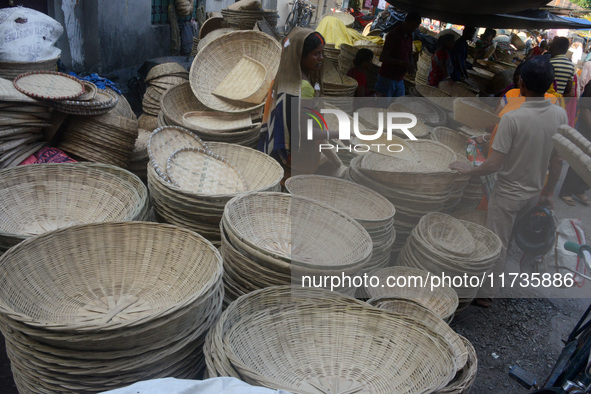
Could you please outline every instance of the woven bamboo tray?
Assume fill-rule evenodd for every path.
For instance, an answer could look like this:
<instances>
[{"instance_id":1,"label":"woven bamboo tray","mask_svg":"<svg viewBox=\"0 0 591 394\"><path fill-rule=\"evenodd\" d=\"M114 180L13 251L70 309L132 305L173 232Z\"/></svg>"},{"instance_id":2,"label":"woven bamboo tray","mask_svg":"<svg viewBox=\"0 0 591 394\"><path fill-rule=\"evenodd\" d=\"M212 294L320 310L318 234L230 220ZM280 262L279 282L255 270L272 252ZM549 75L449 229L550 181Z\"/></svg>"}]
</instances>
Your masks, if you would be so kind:
<instances>
[{"instance_id":1,"label":"woven bamboo tray","mask_svg":"<svg viewBox=\"0 0 591 394\"><path fill-rule=\"evenodd\" d=\"M58 100L72 99L84 94L84 85L76 78L66 74L53 71L34 71L19 75L13 81L15 88L21 92L29 96L42 99Z\"/></svg>"},{"instance_id":2,"label":"woven bamboo tray","mask_svg":"<svg viewBox=\"0 0 591 394\"><path fill-rule=\"evenodd\" d=\"M370 307L351 305L335 306L329 305L314 307L296 305L267 310L245 317L230 328L224 337L224 351L233 366L247 382L277 389L284 389L292 392L367 391L378 393L432 391L446 385L454 375L456 367L449 343L440 335L425 327ZM302 346L298 344L308 342L314 337L315 346ZM265 354L256 362L252 362L252 354ZM380 341L379 345L372 346L378 338L390 338L387 342ZM292 345L285 346L285 334L292 339ZM337 345L346 338L350 338L345 346ZM264 333L264 339L257 340L257 333ZM318 327L323 327L324 335L319 336ZM327 352L333 354L331 358L321 357ZM282 352L272 351L280 346ZM327 371L340 371L336 375ZM408 338L413 338L409 346Z\"/></svg>"},{"instance_id":3,"label":"woven bamboo tray","mask_svg":"<svg viewBox=\"0 0 591 394\"><path fill-rule=\"evenodd\" d=\"M479 210L458 210L451 213L450 215L455 218L460 220L467 221L477 224L481 226L486 227L487 217L487 211Z\"/></svg>"},{"instance_id":4,"label":"woven bamboo tray","mask_svg":"<svg viewBox=\"0 0 591 394\"><path fill-rule=\"evenodd\" d=\"M278 69L281 53L281 47L278 42L264 33L252 31L240 31L224 35L209 43L199 51L192 64L190 74L191 89L195 95L205 106L218 111L235 113L250 112L258 109L261 105L231 102L219 98L212 94L220 83L225 79L229 71L233 69L243 57L247 56L265 65L269 80L274 79Z\"/></svg>"},{"instance_id":5,"label":"woven bamboo tray","mask_svg":"<svg viewBox=\"0 0 591 394\"><path fill-rule=\"evenodd\" d=\"M442 252L458 256L467 256L473 254L475 249L475 242L469 231L457 220L446 215L440 215L438 221L428 225L426 237L431 245Z\"/></svg>"},{"instance_id":6,"label":"woven bamboo tray","mask_svg":"<svg viewBox=\"0 0 591 394\"><path fill-rule=\"evenodd\" d=\"M0 251L4 251L31 236L74 225L93 222L145 220L148 208L147 189L138 178L126 171L113 166L87 163L88 164L48 164L24 166L0 171L0 179L2 200L6 202L0 210Z\"/></svg>"},{"instance_id":7,"label":"woven bamboo tray","mask_svg":"<svg viewBox=\"0 0 591 394\"><path fill-rule=\"evenodd\" d=\"M167 176L172 183L182 189L201 194L216 194L237 193L247 191L247 186L246 182L239 172L231 163L207 150L191 148L182 148L171 154L167 161Z\"/></svg>"},{"instance_id":8,"label":"woven bamboo tray","mask_svg":"<svg viewBox=\"0 0 591 394\"><path fill-rule=\"evenodd\" d=\"M169 182L169 179L166 171L168 158L176 151L183 148L197 148L207 149L207 147L201 139L194 134L183 128L174 126L169 126L165 127L161 127L153 131L149 139L147 148L150 159L150 165L153 166L160 177Z\"/></svg>"}]
</instances>

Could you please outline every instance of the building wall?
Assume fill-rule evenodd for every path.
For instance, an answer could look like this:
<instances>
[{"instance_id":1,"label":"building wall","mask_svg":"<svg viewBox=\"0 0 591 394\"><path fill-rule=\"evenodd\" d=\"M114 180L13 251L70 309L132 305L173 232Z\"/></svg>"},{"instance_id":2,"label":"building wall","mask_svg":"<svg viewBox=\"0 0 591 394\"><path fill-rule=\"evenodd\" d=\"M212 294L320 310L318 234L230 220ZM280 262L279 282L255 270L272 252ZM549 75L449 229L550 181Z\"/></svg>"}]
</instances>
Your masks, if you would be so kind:
<instances>
[{"instance_id":1,"label":"building wall","mask_svg":"<svg viewBox=\"0 0 591 394\"><path fill-rule=\"evenodd\" d=\"M49 0L49 15L62 24L65 29L64 35L56 44L62 51L62 63L76 71L98 72L104 74L115 70L140 64L147 59L170 55L171 50L169 25L151 25L151 2L144 0L111 1L97 0Z\"/></svg>"}]
</instances>

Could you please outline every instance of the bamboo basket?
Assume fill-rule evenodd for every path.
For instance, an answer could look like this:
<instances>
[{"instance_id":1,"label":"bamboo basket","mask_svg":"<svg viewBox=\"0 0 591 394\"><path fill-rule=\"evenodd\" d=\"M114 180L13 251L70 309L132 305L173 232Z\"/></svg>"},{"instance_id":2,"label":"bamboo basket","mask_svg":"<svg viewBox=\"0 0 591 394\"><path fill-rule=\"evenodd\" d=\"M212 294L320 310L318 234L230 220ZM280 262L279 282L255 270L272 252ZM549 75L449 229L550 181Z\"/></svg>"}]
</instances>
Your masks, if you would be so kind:
<instances>
[{"instance_id":1,"label":"bamboo basket","mask_svg":"<svg viewBox=\"0 0 591 394\"><path fill-rule=\"evenodd\" d=\"M117 167L101 164L85 163L65 164L42 164L17 167L0 171L0 194L5 203L0 210L0 252L4 252L9 248L32 236L61 228L88 223L114 221L146 220L148 212L148 200L147 189L135 175Z\"/></svg>"}]
</instances>

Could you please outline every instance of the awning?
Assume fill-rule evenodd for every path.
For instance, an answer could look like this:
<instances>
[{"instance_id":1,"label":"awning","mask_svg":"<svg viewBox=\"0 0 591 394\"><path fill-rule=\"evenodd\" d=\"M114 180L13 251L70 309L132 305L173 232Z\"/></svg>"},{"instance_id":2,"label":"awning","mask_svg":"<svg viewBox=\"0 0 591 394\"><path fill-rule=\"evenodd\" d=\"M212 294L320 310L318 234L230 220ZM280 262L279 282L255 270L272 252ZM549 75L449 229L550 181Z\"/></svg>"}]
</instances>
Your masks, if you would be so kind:
<instances>
[{"instance_id":1,"label":"awning","mask_svg":"<svg viewBox=\"0 0 591 394\"><path fill-rule=\"evenodd\" d=\"M549 0L464 0L423 0L419 1L415 0L390 0L389 3L402 9L414 8L418 5L424 9L443 12L449 12L449 10L453 10L462 14L468 15L481 14L488 14L511 13L519 11L541 7L545 5Z\"/></svg>"},{"instance_id":2,"label":"awning","mask_svg":"<svg viewBox=\"0 0 591 394\"><path fill-rule=\"evenodd\" d=\"M513 13L477 14L466 12L461 8L456 7L450 8L453 12L440 10L426 7L425 4L430 4L430 2L410 4L405 0L386 0L391 4L397 8L407 12L412 11L416 11L423 17L461 25L470 25L478 27L504 28L513 29L591 29L591 22L584 19L557 16L547 11L539 10L527 10Z\"/></svg>"}]
</instances>

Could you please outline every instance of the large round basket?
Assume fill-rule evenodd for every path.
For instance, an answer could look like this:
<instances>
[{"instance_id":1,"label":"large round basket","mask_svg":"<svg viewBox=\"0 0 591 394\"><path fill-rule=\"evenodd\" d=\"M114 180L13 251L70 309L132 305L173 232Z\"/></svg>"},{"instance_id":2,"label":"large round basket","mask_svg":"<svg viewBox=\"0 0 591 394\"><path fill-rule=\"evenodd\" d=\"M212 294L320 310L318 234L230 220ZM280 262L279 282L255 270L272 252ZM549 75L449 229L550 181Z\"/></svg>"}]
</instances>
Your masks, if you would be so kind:
<instances>
[{"instance_id":1,"label":"large round basket","mask_svg":"<svg viewBox=\"0 0 591 394\"><path fill-rule=\"evenodd\" d=\"M0 195L3 203L0 209L0 253L29 237L57 229L82 224L115 221L147 220L148 202L147 189L139 178L127 171L114 166L90 163L77 164L44 164L21 166L0 171Z\"/></svg>"},{"instance_id":2,"label":"large round basket","mask_svg":"<svg viewBox=\"0 0 591 394\"><path fill-rule=\"evenodd\" d=\"M226 77L229 71L233 69L245 55L265 65L270 80L274 79L278 69L281 56L281 46L275 39L264 33L255 31L236 31L222 36L211 42L199 51L192 64L190 72L190 79L191 87L196 97L206 106L215 110L234 113L247 112L255 110L263 105L228 101L216 96L212 93Z\"/></svg>"},{"instance_id":3,"label":"large round basket","mask_svg":"<svg viewBox=\"0 0 591 394\"><path fill-rule=\"evenodd\" d=\"M223 216L224 228L250 247L276 259L283 260L299 266L321 269L323 267L344 269L363 265L370 259L372 248L372 241L367 231L350 217L328 206L308 198L282 193L251 193L235 197L226 204Z\"/></svg>"},{"instance_id":4,"label":"large round basket","mask_svg":"<svg viewBox=\"0 0 591 394\"><path fill-rule=\"evenodd\" d=\"M363 225L366 229L386 225L393 221L396 210L392 204L384 197L372 190L363 186L350 182L335 178L315 175L300 175L288 179L285 183L285 188L289 193L308 197L338 209L347 214Z\"/></svg>"},{"instance_id":5,"label":"large round basket","mask_svg":"<svg viewBox=\"0 0 591 394\"><path fill-rule=\"evenodd\" d=\"M354 392L393 393L432 392L445 386L455 374L456 366L449 342L442 336L424 326L374 308L354 305L309 305L273 308L246 317L229 329L224 338L225 353L234 367L248 383L293 392Z\"/></svg>"},{"instance_id":6,"label":"large round basket","mask_svg":"<svg viewBox=\"0 0 591 394\"><path fill-rule=\"evenodd\" d=\"M221 315L217 322L208 333L204 347L204 352L209 377L224 376L241 378L224 353L224 337L232 327L248 317L271 308L293 305L308 305L314 307L325 304L336 305L365 305L365 303L339 293L321 289L285 285L283 286L273 286L250 292L240 297L229 305Z\"/></svg>"}]
</instances>

